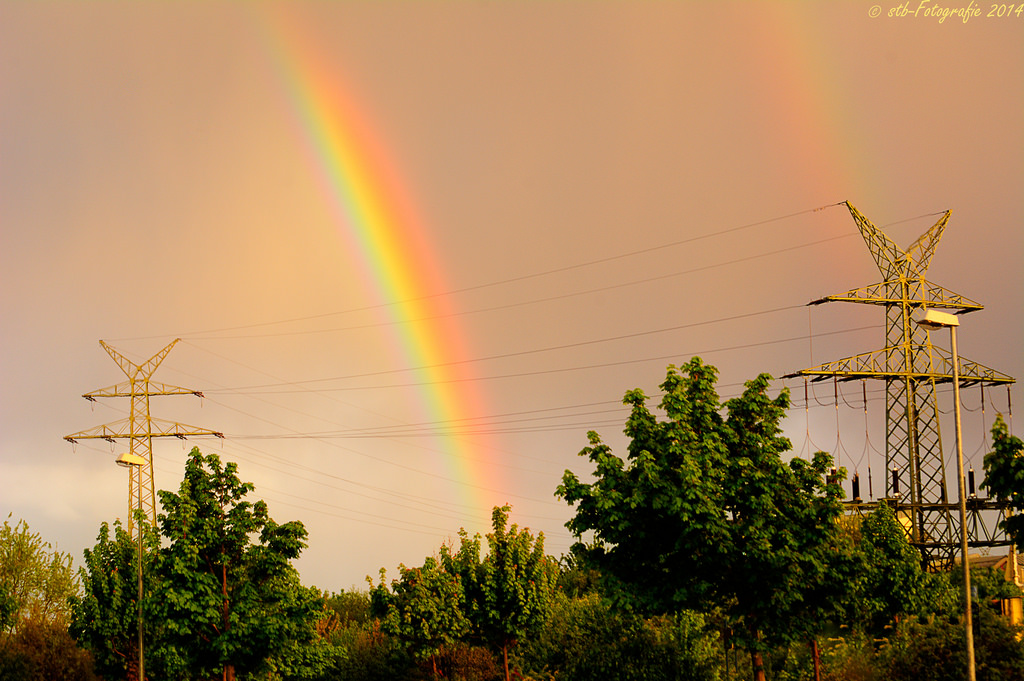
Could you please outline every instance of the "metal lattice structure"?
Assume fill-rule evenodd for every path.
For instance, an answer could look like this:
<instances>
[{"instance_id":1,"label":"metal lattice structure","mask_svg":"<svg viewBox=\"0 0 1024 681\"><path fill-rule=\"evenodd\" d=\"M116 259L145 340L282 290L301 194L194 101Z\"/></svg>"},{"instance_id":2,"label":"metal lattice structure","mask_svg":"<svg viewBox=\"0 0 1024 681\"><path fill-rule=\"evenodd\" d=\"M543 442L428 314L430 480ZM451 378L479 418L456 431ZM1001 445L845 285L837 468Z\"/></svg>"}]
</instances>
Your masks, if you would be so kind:
<instances>
[{"instance_id":1,"label":"metal lattice structure","mask_svg":"<svg viewBox=\"0 0 1024 681\"><path fill-rule=\"evenodd\" d=\"M931 568L942 569L951 565L959 543L959 517L947 494L946 469L939 424L936 384L953 381L952 354L932 344L930 332L916 323L912 315L918 308L940 308L963 314L982 309L980 304L928 281L924 278L951 213L947 210L938 221L904 251L847 201L847 206L883 278L882 282L811 302L811 306L835 300L884 306L886 313L886 347L797 372L786 377L809 377L811 381L871 379L883 380L886 387L886 469L886 501L897 505L910 539ZM984 522L982 511L1002 508L993 501L974 498L969 502L968 533L971 546L1002 546L1011 543L990 523ZM961 357L959 363L960 386L1014 383L1012 377Z\"/></svg>"},{"instance_id":2,"label":"metal lattice structure","mask_svg":"<svg viewBox=\"0 0 1024 681\"><path fill-rule=\"evenodd\" d=\"M146 464L128 467L128 513L129 533L135 537L134 511L139 508L155 527L156 521L156 500L153 470L152 438L157 437L175 437L183 439L189 436L209 435L224 438L223 434L211 430L193 427L152 417L150 410L150 398L154 396L187 394L203 397L202 392L151 381L152 375L180 339L176 339L145 362L137 365L103 341L99 343L127 376L128 381L84 394L84 398L90 401L103 397L130 397L130 413L128 418L63 437L72 444L84 439L102 439L113 443L120 439L128 439L131 454L142 457Z\"/></svg>"}]
</instances>

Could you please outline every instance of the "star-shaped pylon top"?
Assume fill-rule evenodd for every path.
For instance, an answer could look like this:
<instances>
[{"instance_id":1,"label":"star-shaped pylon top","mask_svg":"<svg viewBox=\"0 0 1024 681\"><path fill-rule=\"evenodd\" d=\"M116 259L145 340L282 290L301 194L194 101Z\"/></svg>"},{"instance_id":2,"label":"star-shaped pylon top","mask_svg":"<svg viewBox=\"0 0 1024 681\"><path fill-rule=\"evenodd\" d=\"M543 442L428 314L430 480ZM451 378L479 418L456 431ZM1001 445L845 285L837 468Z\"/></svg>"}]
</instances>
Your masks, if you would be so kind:
<instances>
[{"instance_id":1,"label":"star-shaped pylon top","mask_svg":"<svg viewBox=\"0 0 1024 681\"><path fill-rule=\"evenodd\" d=\"M181 339L175 339L145 362L138 364L132 362L121 353L103 341L99 341L104 350L111 356L130 380L134 381L140 378L144 380L149 379L171 350Z\"/></svg>"},{"instance_id":2,"label":"star-shaped pylon top","mask_svg":"<svg viewBox=\"0 0 1024 681\"><path fill-rule=\"evenodd\" d=\"M924 278L937 244L952 212L947 210L937 222L909 246L906 250L902 249L847 201L846 204L879 269L886 281Z\"/></svg>"}]
</instances>

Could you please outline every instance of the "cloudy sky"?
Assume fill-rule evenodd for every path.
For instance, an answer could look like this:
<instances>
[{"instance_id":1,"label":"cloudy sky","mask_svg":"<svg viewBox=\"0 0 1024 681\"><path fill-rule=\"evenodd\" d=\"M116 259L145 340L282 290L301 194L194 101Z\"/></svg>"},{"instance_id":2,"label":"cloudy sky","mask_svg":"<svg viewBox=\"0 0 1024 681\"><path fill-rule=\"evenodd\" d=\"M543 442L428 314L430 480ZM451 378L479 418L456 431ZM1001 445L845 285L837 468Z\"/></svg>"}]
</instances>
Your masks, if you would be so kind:
<instances>
[{"instance_id":1,"label":"cloudy sky","mask_svg":"<svg viewBox=\"0 0 1024 681\"><path fill-rule=\"evenodd\" d=\"M80 395L125 379L98 340L141 362L180 337L153 380L199 390L206 396L153 397L153 416L226 433L226 441L161 439L153 446L157 489L177 489L187 451L194 445L235 462L278 521L302 519L311 533L299 564L305 582L331 590L360 586L382 567L419 564L460 529L486 532L492 505L511 503L513 521L545 533L550 554L567 551L570 509L553 495L563 470L590 471L578 454L591 428L622 449L623 392L638 387L655 396L667 365L698 355L719 367L724 398L761 371L778 375L883 346L881 309L840 303L807 309L806 302L881 280L843 202L848 200L903 247L952 209L928 278L987 306L962 319L960 354L1013 376L1024 376L1024 125L1024 16L978 17L888 16L896 5L859 1L812 3L578 2L0 3L0 512L14 514L78 560L103 522L126 516L126 476L112 461L126 446L93 439L72 447L62 436L126 417L126 400L84 401ZM824 448L863 478L872 466L879 495L884 403L877 385L846 384L837 401L831 384L819 385L805 409L803 382L777 381L795 397L787 429L798 454ZM978 469L994 414L1024 400L1017 386L965 393L965 453Z\"/></svg>"}]
</instances>

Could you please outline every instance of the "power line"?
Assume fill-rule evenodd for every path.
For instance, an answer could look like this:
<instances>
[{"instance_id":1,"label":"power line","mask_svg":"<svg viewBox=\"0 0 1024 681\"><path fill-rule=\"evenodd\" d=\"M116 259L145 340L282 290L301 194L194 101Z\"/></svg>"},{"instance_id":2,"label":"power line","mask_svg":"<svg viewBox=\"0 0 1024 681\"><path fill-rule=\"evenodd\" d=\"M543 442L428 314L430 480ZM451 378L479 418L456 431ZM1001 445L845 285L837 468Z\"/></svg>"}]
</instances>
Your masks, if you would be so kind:
<instances>
[{"instance_id":1,"label":"power line","mask_svg":"<svg viewBox=\"0 0 1024 681\"><path fill-rule=\"evenodd\" d=\"M699 272L770 257L784 253L841 239L853 238L854 234L846 233L818 240L743 257L650 277L572 292L470 310L406 319L380 321L372 323L322 329L313 329L227 336L216 335L206 336L188 336L188 340L229 340L333 333L403 325L510 309L589 295L661 281ZM345 312L327 313L334 315L346 314Z\"/></svg>"},{"instance_id":2,"label":"power line","mask_svg":"<svg viewBox=\"0 0 1024 681\"><path fill-rule=\"evenodd\" d=\"M805 336L797 336L687 352L679 352L668 355L566 367L483 376L452 378L404 383L320 388L300 388L292 390L273 389L277 384L268 384L264 386L249 386L227 390L211 390L210 393L243 395L313 393L403 388L450 383L458 383L528 377L621 366L656 361L672 360L682 356L708 354L806 340ZM876 329L874 325L817 334L821 336ZM304 383L352 378L356 376L327 379L313 379Z\"/></svg>"},{"instance_id":3,"label":"power line","mask_svg":"<svg viewBox=\"0 0 1024 681\"><path fill-rule=\"evenodd\" d=\"M801 309L805 305L791 305L782 307L707 320L621 335L540 348L499 354L477 358L465 359L420 366L313 379L286 382L287 385L304 385L387 375L477 363L482 362L583 347L598 344L632 339L674 331L758 316L796 309ZM281 383L242 386L227 390L231 392L248 392L256 389L278 387ZM210 392L226 392L224 390ZM476 380L471 378L463 380Z\"/></svg>"},{"instance_id":4,"label":"power line","mask_svg":"<svg viewBox=\"0 0 1024 681\"><path fill-rule=\"evenodd\" d=\"M279 320L202 330L178 335L184 337L195 337L209 334L285 324L373 310L443 297L500 286L607 263L696 242L727 234L734 233L803 215L822 211L828 208L845 204L838 202L745 224L636 250L538 272L530 273L461 288L438 292L396 301L391 301L344 310ZM116 340L144 340L166 336L141 336L130 338L121 338Z\"/></svg>"}]
</instances>

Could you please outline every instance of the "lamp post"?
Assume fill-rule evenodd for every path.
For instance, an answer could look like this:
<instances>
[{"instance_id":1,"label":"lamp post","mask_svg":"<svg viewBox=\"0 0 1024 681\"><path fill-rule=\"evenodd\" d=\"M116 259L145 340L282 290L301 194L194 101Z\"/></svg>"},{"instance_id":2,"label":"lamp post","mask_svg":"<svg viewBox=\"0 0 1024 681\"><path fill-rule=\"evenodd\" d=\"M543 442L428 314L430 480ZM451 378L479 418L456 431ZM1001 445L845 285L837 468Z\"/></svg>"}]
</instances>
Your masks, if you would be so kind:
<instances>
[{"instance_id":1,"label":"lamp post","mask_svg":"<svg viewBox=\"0 0 1024 681\"><path fill-rule=\"evenodd\" d=\"M918 321L919 325L930 330L950 328L953 372L953 381L956 449L957 457L957 477L958 483L962 562L964 587L965 607L966 642L968 664L968 681L976 681L972 617L970 576L968 556L968 544L966 514L966 497L963 473L963 459L960 402L959 393L959 359L957 345L956 329L960 320L954 315L933 310L926 310L924 317Z\"/></svg>"},{"instance_id":2,"label":"lamp post","mask_svg":"<svg viewBox=\"0 0 1024 681\"><path fill-rule=\"evenodd\" d=\"M143 555L143 525L140 517L138 529L138 651L138 681L145 681L144 666L143 623L143 569L142 565ZM120 466L135 470L131 471L130 475L139 473L140 467L146 464L146 460L142 457L131 453L122 453L115 462ZM141 512L141 494L139 510Z\"/></svg>"}]
</instances>

